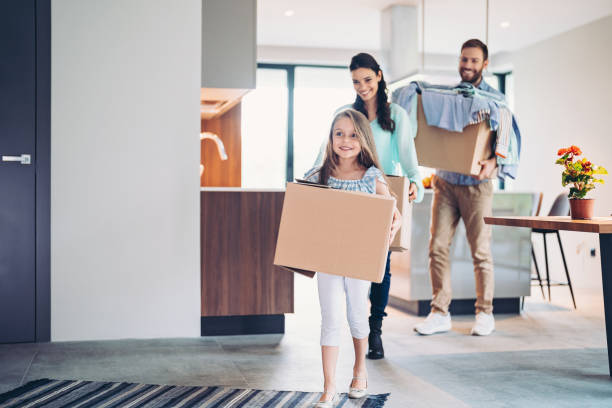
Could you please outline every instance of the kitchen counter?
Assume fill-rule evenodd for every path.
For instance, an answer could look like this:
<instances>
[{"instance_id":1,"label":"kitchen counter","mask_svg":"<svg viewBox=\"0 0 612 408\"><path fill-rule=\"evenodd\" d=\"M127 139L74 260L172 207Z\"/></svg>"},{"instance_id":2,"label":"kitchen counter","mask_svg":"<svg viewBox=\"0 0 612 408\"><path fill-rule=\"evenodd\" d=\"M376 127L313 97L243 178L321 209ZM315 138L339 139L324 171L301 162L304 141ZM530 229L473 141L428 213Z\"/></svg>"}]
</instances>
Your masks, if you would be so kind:
<instances>
[{"instance_id":1,"label":"kitchen counter","mask_svg":"<svg viewBox=\"0 0 612 408\"><path fill-rule=\"evenodd\" d=\"M214 192L285 192L285 188L256 188L234 187L201 187L201 192L205 192L209 191ZM494 193L497 195L505 195L528 194L533 194L529 192L513 191L507 191L501 190ZM429 195L433 194L433 190L429 189L425 189L425 195Z\"/></svg>"},{"instance_id":2,"label":"kitchen counter","mask_svg":"<svg viewBox=\"0 0 612 408\"><path fill-rule=\"evenodd\" d=\"M201 187L201 192L284 192L285 190L284 188L280 189L260 188L254 188L232 187Z\"/></svg>"},{"instance_id":3,"label":"kitchen counter","mask_svg":"<svg viewBox=\"0 0 612 408\"><path fill-rule=\"evenodd\" d=\"M284 196L284 192L275 190L258 190L233 188L201 190L201 331L202 335L218 335L284 333L284 313L293 313L293 284L294 274L273 265L274 255Z\"/></svg>"},{"instance_id":4,"label":"kitchen counter","mask_svg":"<svg viewBox=\"0 0 612 408\"><path fill-rule=\"evenodd\" d=\"M431 205L433 198L432 190L428 190L422 202L413 205L411 231L411 250L403 253L392 252L391 262L392 282L390 292L390 304L415 314L426 315L429 311L429 304L431 297L431 286L428 266L429 260L428 252L430 235ZM495 279L495 293L494 308L497 313L518 313L520 309L520 297L530 295L531 263L531 237L529 229L507 229L497 226L493 226L491 247L493 256ZM463 223L459 222L450 250L452 293L451 314L473 313L475 298L475 285L472 258ZM493 200L493 216L531 215L534 203L535 194L520 192L496 191Z\"/></svg>"},{"instance_id":5,"label":"kitchen counter","mask_svg":"<svg viewBox=\"0 0 612 408\"><path fill-rule=\"evenodd\" d=\"M284 331L284 313L293 313L293 275L273 265L274 252L285 189L268 189L225 187L205 187L201 189L202 283L202 334L245 334L254 333L249 327L263 326L258 319L275 322L265 332ZM411 251L392 253L392 279L390 304L419 315L427 314L431 297L431 287L428 269L428 252L432 191L427 189L423 202L413 205L411 229ZM495 312L519 313L520 297L530 295L531 257L530 231L525 229L506 230L501 227L493 227L492 247L495 272ZM458 226L451 248L453 302L450 309L453 314L472 313L475 294L472 258L462 221ZM534 193L498 191L494 193L493 215L531 215Z\"/></svg>"}]
</instances>

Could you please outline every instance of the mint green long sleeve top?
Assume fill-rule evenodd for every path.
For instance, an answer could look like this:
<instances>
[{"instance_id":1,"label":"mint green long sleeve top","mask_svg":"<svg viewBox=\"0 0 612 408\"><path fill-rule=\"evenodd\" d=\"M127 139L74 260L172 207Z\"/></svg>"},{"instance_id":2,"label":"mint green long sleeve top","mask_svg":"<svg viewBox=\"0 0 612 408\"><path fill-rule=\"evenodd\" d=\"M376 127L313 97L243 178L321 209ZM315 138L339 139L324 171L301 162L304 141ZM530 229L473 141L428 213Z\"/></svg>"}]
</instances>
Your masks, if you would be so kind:
<instances>
[{"instance_id":1,"label":"mint green long sleeve top","mask_svg":"<svg viewBox=\"0 0 612 408\"><path fill-rule=\"evenodd\" d=\"M373 134L378 156L383 172L388 175L400 176L404 176L417 185L417 196L414 202L421 202L424 195L424 189L418 167L418 163L414 141L414 133L407 112L400 106L394 103L390 103L391 118L395 123L395 130L392 132L382 129L376 118L370 123ZM319 166L322 164L326 140L320 151L316 161L315 166ZM352 108L352 105L345 105L338 109L336 113L348 108Z\"/></svg>"}]
</instances>

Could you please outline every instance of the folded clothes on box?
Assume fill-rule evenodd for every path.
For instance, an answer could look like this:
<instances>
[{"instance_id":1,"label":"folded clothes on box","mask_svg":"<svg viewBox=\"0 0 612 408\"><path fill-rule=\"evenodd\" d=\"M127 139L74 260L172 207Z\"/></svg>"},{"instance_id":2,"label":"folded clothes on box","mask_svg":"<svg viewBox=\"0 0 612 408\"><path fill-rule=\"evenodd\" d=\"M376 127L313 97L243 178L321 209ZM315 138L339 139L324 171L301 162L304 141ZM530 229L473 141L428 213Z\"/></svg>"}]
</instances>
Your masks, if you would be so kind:
<instances>
[{"instance_id":1,"label":"folded clothes on box","mask_svg":"<svg viewBox=\"0 0 612 408\"><path fill-rule=\"evenodd\" d=\"M422 81L413 81L407 86L400 88L393 93L393 101L403 107L408 113L412 123L414 133L418 131L416 112L417 94L422 95L421 99L428 125L437 127L454 132L462 132L466 126L487 121L491 130L496 131L495 146L495 152L499 168L498 177L503 178L508 177L515 178L520 155L521 141L521 135L515 117L510 110L503 97L492 92L488 92L475 87L471 84L463 82L456 86L450 86L432 85Z\"/></svg>"}]
</instances>

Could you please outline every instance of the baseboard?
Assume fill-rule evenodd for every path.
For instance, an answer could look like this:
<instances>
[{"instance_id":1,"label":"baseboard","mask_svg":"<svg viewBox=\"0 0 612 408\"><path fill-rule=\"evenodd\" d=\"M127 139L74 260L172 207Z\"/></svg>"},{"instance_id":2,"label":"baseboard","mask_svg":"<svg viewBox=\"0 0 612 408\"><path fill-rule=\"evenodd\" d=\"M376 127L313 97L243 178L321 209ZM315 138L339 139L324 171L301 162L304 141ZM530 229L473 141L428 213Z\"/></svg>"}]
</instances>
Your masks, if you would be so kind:
<instances>
[{"instance_id":1,"label":"baseboard","mask_svg":"<svg viewBox=\"0 0 612 408\"><path fill-rule=\"evenodd\" d=\"M390 306L407 313L419 316L426 316L430 311L430 300L419 300L409 301L393 296L389 296L389 306ZM495 298L493 301L494 314L520 314L520 297L515 298ZM449 308L450 315L466 315L475 313L475 308L474 306L476 299L458 299L452 301Z\"/></svg>"},{"instance_id":2,"label":"baseboard","mask_svg":"<svg viewBox=\"0 0 612 408\"><path fill-rule=\"evenodd\" d=\"M236 335L259 334L283 334L285 331L285 317L283 313L276 315L257 315L235 316L211 316L201 317L201 336L215 336Z\"/></svg>"}]
</instances>

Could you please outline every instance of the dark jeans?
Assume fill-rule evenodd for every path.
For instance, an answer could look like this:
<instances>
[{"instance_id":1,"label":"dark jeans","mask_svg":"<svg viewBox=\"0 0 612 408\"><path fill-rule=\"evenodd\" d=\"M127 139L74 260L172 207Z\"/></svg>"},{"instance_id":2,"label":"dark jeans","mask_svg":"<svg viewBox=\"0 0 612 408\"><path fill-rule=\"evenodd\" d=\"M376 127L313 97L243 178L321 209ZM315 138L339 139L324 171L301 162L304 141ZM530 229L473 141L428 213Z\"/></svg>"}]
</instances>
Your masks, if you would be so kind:
<instances>
[{"instance_id":1,"label":"dark jeans","mask_svg":"<svg viewBox=\"0 0 612 408\"><path fill-rule=\"evenodd\" d=\"M381 283L372 283L370 290L370 300L371 304L370 319L375 320L382 320L384 316L387 316L385 309L388 302L391 276L390 269L390 258L391 252L388 252L384 278Z\"/></svg>"}]
</instances>

